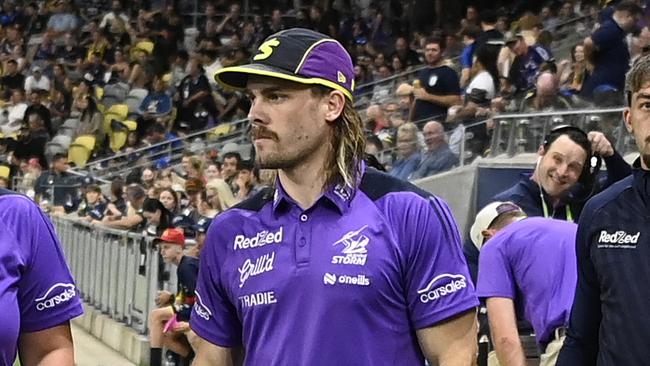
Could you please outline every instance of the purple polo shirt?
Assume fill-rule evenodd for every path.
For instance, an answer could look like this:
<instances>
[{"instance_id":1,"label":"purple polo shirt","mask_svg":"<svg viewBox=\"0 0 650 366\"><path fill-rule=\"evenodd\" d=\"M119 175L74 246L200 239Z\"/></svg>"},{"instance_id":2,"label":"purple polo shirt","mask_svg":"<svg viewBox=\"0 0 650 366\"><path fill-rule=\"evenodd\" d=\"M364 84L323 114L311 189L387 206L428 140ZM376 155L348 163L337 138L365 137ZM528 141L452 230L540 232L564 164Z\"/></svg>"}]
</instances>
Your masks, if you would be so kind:
<instances>
[{"instance_id":1,"label":"purple polo shirt","mask_svg":"<svg viewBox=\"0 0 650 366\"><path fill-rule=\"evenodd\" d=\"M531 217L506 226L486 243L480 253L477 287L477 295L483 298L500 297L513 299L517 310L533 327L538 345L543 347L551 340L553 331L557 328L568 324L577 278L575 243L577 225L567 221L535 217Z\"/></svg>"},{"instance_id":2,"label":"purple polo shirt","mask_svg":"<svg viewBox=\"0 0 650 366\"><path fill-rule=\"evenodd\" d=\"M83 310L71 275L69 271L52 225L39 208L26 197L12 194L5 190L0 190L0 307L0 365L12 365L16 356L17 340L20 333L43 330L60 324L82 314Z\"/></svg>"},{"instance_id":3,"label":"purple polo shirt","mask_svg":"<svg viewBox=\"0 0 650 366\"><path fill-rule=\"evenodd\" d=\"M210 227L201 257L195 304L190 324L197 334L210 342L223 347L245 346L247 365L422 365L424 360L414 330L427 327L474 308L478 304L462 253L457 226L449 209L443 201L403 181L369 168L355 192L335 187L325 192L311 208L303 210L286 194L279 183L275 190L269 189L216 217Z\"/></svg>"}]
</instances>

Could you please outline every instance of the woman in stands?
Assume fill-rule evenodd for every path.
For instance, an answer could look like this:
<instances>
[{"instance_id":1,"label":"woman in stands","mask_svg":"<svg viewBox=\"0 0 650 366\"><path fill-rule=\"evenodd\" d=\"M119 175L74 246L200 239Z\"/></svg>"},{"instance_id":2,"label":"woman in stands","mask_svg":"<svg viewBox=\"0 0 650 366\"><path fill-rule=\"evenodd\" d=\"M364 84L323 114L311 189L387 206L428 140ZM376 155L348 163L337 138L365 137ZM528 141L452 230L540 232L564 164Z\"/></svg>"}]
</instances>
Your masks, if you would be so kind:
<instances>
[{"instance_id":1,"label":"woman in stands","mask_svg":"<svg viewBox=\"0 0 650 366\"><path fill-rule=\"evenodd\" d=\"M560 76L560 81L563 90L567 90L573 94L579 93L582 88L582 84L589 72L587 66L587 62L585 58L584 47L581 43L574 45L571 51L571 61L565 60L560 63L560 69L558 73Z\"/></svg>"},{"instance_id":2,"label":"woman in stands","mask_svg":"<svg viewBox=\"0 0 650 366\"><path fill-rule=\"evenodd\" d=\"M178 196L174 190L170 188L166 188L161 190L158 199L166 209L172 213L173 215L177 215L180 211L180 206Z\"/></svg>"},{"instance_id":3,"label":"woman in stands","mask_svg":"<svg viewBox=\"0 0 650 366\"><path fill-rule=\"evenodd\" d=\"M91 135L95 136L95 146L100 148L104 145L105 135L102 113L98 109L96 103L93 98L89 96L85 96L78 101L77 107L81 113L79 119L80 121L79 128L75 137L82 135Z\"/></svg>"},{"instance_id":4,"label":"woman in stands","mask_svg":"<svg viewBox=\"0 0 650 366\"><path fill-rule=\"evenodd\" d=\"M158 199L146 198L143 204L143 216L147 221L147 223L155 227L157 235L161 235L164 230L172 227L172 222L174 215L167 209L163 205Z\"/></svg>"}]
</instances>

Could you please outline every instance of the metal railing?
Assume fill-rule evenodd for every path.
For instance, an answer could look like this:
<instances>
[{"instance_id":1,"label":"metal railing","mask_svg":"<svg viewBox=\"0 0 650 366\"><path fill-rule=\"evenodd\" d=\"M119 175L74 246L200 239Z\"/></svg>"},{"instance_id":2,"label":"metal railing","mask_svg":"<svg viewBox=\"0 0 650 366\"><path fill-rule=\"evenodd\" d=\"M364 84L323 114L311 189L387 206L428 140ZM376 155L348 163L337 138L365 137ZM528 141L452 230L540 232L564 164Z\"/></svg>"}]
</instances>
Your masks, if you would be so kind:
<instances>
[{"instance_id":1,"label":"metal railing","mask_svg":"<svg viewBox=\"0 0 650 366\"><path fill-rule=\"evenodd\" d=\"M55 216L51 218L63 248L67 262L74 277L84 302L107 315L111 318L128 326L143 334L148 332L148 315L155 306L154 299L159 288L159 255L152 245L153 238L130 232L90 226L83 222Z\"/></svg>"}]
</instances>

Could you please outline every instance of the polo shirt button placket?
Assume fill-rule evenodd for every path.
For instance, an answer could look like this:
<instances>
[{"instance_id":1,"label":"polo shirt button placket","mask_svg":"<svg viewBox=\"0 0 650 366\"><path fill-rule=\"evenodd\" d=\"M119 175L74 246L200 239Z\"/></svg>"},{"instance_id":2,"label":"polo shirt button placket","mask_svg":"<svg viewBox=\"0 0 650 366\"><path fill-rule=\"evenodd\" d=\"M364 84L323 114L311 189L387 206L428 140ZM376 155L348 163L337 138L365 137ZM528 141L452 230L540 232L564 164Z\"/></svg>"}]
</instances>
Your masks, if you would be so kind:
<instances>
[{"instance_id":1,"label":"polo shirt button placket","mask_svg":"<svg viewBox=\"0 0 650 366\"><path fill-rule=\"evenodd\" d=\"M299 220L301 223L297 232L296 233L296 258L298 267L304 267L309 265L310 259L310 249L307 240L311 229L307 223L309 216L305 213L300 213Z\"/></svg>"},{"instance_id":2,"label":"polo shirt button placket","mask_svg":"<svg viewBox=\"0 0 650 366\"><path fill-rule=\"evenodd\" d=\"M301 214L300 217L300 221L302 222L306 222L308 219L308 215L304 214Z\"/></svg>"}]
</instances>

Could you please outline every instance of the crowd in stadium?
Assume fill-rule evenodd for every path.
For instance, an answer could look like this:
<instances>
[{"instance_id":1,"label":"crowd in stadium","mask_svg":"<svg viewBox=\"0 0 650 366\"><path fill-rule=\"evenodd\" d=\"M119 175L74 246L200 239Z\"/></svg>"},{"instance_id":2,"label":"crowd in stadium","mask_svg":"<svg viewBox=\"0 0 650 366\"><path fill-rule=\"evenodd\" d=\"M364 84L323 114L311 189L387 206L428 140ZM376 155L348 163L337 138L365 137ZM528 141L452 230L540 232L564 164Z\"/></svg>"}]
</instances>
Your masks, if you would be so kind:
<instances>
[{"instance_id":1,"label":"crowd in stadium","mask_svg":"<svg viewBox=\"0 0 650 366\"><path fill-rule=\"evenodd\" d=\"M88 2L69 0L29 2L4 0L0 14L0 185L27 193L51 213L75 216L93 226L142 232L184 248L186 237L197 240L190 257L198 257L206 228L213 217L275 183L275 173L254 167L254 155L231 143L218 148L192 149L183 137L246 118L251 104L246 93L219 85L212 75L221 68L247 63L270 34L295 26L313 29L339 40L353 57L355 77L354 103L366 123L368 164L404 180L416 180L449 170L486 153L492 137L493 117L501 113L566 110L592 106L623 106L625 74L634 60L650 52L650 24L643 16L643 8L634 1L580 1L518 2L482 9L472 5L460 9L460 18L440 15L423 20L424 15L440 12L445 1L434 1L420 9L419 2L380 1L366 2L326 1L297 9L281 2L252 2L257 12L244 15L240 2L199 2L199 20L193 29L191 16L182 15L193 6L182 1L169 5L136 1ZM193 355L191 332L187 323L171 323L167 310L151 313L152 350L165 346L184 357ZM80 170L89 162L112 157L135 165L126 175L111 178L109 195L99 187L105 182ZM179 266L183 292L191 299L197 268L172 245L164 259ZM156 299L158 306L175 306L177 312L188 306L168 292ZM178 161L158 154L171 145L180 157ZM162 334L173 332L189 336L189 343ZM556 58L560 45L571 52ZM575 33L585 36L572 40Z\"/></svg>"}]
</instances>

